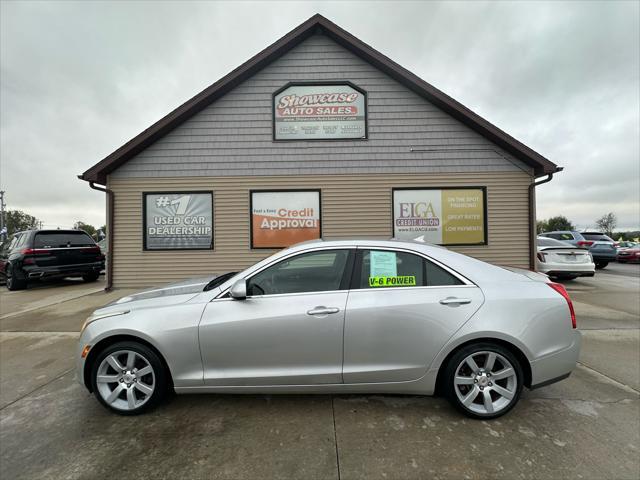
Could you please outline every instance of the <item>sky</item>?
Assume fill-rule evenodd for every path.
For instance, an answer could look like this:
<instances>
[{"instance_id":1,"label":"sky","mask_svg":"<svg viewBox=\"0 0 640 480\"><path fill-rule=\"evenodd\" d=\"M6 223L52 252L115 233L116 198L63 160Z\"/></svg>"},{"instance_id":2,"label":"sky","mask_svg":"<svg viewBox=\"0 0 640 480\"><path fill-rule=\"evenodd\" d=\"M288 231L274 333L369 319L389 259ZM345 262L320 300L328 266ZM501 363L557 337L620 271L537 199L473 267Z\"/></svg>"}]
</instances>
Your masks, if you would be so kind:
<instances>
[{"instance_id":1,"label":"sky","mask_svg":"<svg viewBox=\"0 0 640 480\"><path fill-rule=\"evenodd\" d=\"M619 230L640 228L640 1L597 1L389 2L310 1L306 2L192 2L186 1L98 2L0 2L0 185L9 209L21 209L39 218L46 227L70 227L79 220L96 225L105 224L105 198L76 177L163 116L316 13L320 13L446 93L565 169L536 191L538 219L564 214L579 228L593 227L597 218L610 211L617 215Z\"/></svg>"}]
</instances>

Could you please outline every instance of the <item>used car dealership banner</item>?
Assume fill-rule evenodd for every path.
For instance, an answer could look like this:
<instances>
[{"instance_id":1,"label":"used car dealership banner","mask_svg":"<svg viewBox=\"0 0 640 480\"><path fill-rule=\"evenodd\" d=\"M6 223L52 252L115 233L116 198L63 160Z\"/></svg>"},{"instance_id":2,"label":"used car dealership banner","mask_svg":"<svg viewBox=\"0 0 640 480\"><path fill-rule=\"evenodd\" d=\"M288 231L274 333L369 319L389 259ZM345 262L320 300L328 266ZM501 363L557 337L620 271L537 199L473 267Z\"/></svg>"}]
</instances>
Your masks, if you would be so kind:
<instances>
[{"instance_id":1,"label":"used car dealership banner","mask_svg":"<svg viewBox=\"0 0 640 480\"><path fill-rule=\"evenodd\" d=\"M357 139L366 137L366 107L365 94L347 83L339 84L291 85L274 95L274 139L279 140L296 140Z\"/></svg>"},{"instance_id":2,"label":"used car dealership banner","mask_svg":"<svg viewBox=\"0 0 640 480\"><path fill-rule=\"evenodd\" d=\"M185 192L181 193L144 193L144 250L179 249L211 249L213 242L213 219L212 192Z\"/></svg>"},{"instance_id":3,"label":"used car dealership banner","mask_svg":"<svg viewBox=\"0 0 640 480\"><path fill-rule=\"evenodd\" d=\"M320 191L251 191L251 248L283 248L307 240L317 239L321 237L320 220Z\"/></svg>"},{"instance_id":4,"label":"used car dealership banner","mask_svg":"<svg viewBox=\"0 0 640 480\"><path fill-rule=\"evenodd\" d=\"M419 239L429 243L444 245L486 244L486 200L485 189L481 187L472 188L438 189L393 189L393 215L394 237L407 240Z\"/></svg>"}]
</instances>

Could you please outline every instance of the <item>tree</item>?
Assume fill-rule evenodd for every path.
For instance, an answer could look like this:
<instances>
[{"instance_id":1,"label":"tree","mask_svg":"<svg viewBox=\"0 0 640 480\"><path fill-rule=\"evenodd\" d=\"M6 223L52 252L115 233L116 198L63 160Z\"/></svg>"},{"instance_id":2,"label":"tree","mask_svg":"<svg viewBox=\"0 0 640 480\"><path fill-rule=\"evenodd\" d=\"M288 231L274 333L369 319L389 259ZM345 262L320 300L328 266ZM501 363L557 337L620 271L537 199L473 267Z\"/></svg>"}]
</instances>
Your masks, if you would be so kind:
<instances>
[{"instance_id":1,"label":"tree","mask_svg":"<svg viewBox=\"0 0 640 480\"><path fill-rule=\"evenodd\" d=\"M549 231L548 224L546 220L538 220L536 224L536 230L538 234L543 233L547 231Z\"/></svg>"},{"instance_id":2,"label":"tree","mask_svg":"<svg viewBox=\"0 0 640 480\"><path fill-rule=\"evenodd\" d=\"M596 224L602 232L606 234L610 237L613 235L613 231L617 225L617 218L615 214L610 212L601 217L600 219L596 220Z\"/></svg>"},{"instance_id":3,"label":"tree","mask_svg":"<svg viewBox=\"0 0 640 480\"><path fill-rule=\"evenodd\" d=\"M20 210L9 210L5 213L7 232L9 236L16 232L37 228L39 223L40 223L37 218Z\"/></svg>"},{"instance_id":4,"label":"tree","mask_svg":"<svg viewBox=\"0 0 640 480\"><path fill-rule=\"evenodd\" d=\"M556 231L571 230L575 230L575 227L570 220L564 216L560 215L558 216L552 217L545 221L545 220L537 222L538 229L542 227L544 230L542 231ZM539 229L537 233L542 233Z\"/></svg>"},{"instance_id":5,"label":"tree","mask_svg":"<svg viewBox=\"0 0 640 480\"><path fill-rule=\"evenodd\" d=\"M85 223L81 221L77 221L74 225L74 229L77 229L85 231L88 234L93 238L95 238L96 234L96 228L93 226L89 224Z\"/></svg>"}]
</instances>

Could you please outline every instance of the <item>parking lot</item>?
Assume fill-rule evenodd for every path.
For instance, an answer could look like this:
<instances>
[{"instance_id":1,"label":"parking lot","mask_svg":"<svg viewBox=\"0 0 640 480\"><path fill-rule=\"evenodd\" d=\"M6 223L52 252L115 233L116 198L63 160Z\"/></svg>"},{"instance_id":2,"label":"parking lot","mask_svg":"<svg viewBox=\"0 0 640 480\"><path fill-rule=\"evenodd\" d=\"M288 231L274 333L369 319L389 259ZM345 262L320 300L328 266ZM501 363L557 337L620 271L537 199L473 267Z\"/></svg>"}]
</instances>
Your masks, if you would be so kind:
<instances>
[{"instance_id":1,"label":"parking lot","mask_svg":"<svg viewBox=\"0 0 640 480\"><path fill-rule=\"evenodd\" d=\"M525 391L522 401L512 412L495 421L475 421L462 417L442 398L372 395L226 395L178 396L147 415L126 418L109 413L73 379L74 349L81 324L93 309L126 294L129 290L100 291L101 285L68 281L17 292L0 291L0 478L32 478L319 478L359 479L444 478L527 478L640 479L640 265L612 264L592 278L565 282L575 303L584 342L579 365L568 380L534 391Z\"/></svg>"}]
</instances>

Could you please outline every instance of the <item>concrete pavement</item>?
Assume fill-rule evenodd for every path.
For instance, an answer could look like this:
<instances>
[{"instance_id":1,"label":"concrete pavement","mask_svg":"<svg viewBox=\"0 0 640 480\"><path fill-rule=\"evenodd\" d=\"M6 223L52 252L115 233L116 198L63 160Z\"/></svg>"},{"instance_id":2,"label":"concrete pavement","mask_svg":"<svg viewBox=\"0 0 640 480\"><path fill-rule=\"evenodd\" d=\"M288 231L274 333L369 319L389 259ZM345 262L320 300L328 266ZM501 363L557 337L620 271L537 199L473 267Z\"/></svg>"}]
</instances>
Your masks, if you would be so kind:
<instances>
[{"instance_id":1,"label":"concrete pavement","mask_svg":"<svg viewBox=\"0 0 640 480\"><path fill-rule=\"evenodd\" d=\"M493 422L472 421L458 414L443 399L392 395L314 396L219 395L177 396L146 416L122 417L109 413L73 379L73 350L76 332L89 311L128 292L97 293L0 320L0 477L5 478L247 478L356 479L445 478L640 479L639 323L632 297L640 292L640 284L633 265L619 265L630 271L600 272L593 278L566 283L577 304L579 326L584 329L584 345L579 366L568 380L524 394L521 403L511 413Z\"/></svg>"}]
</instances>

